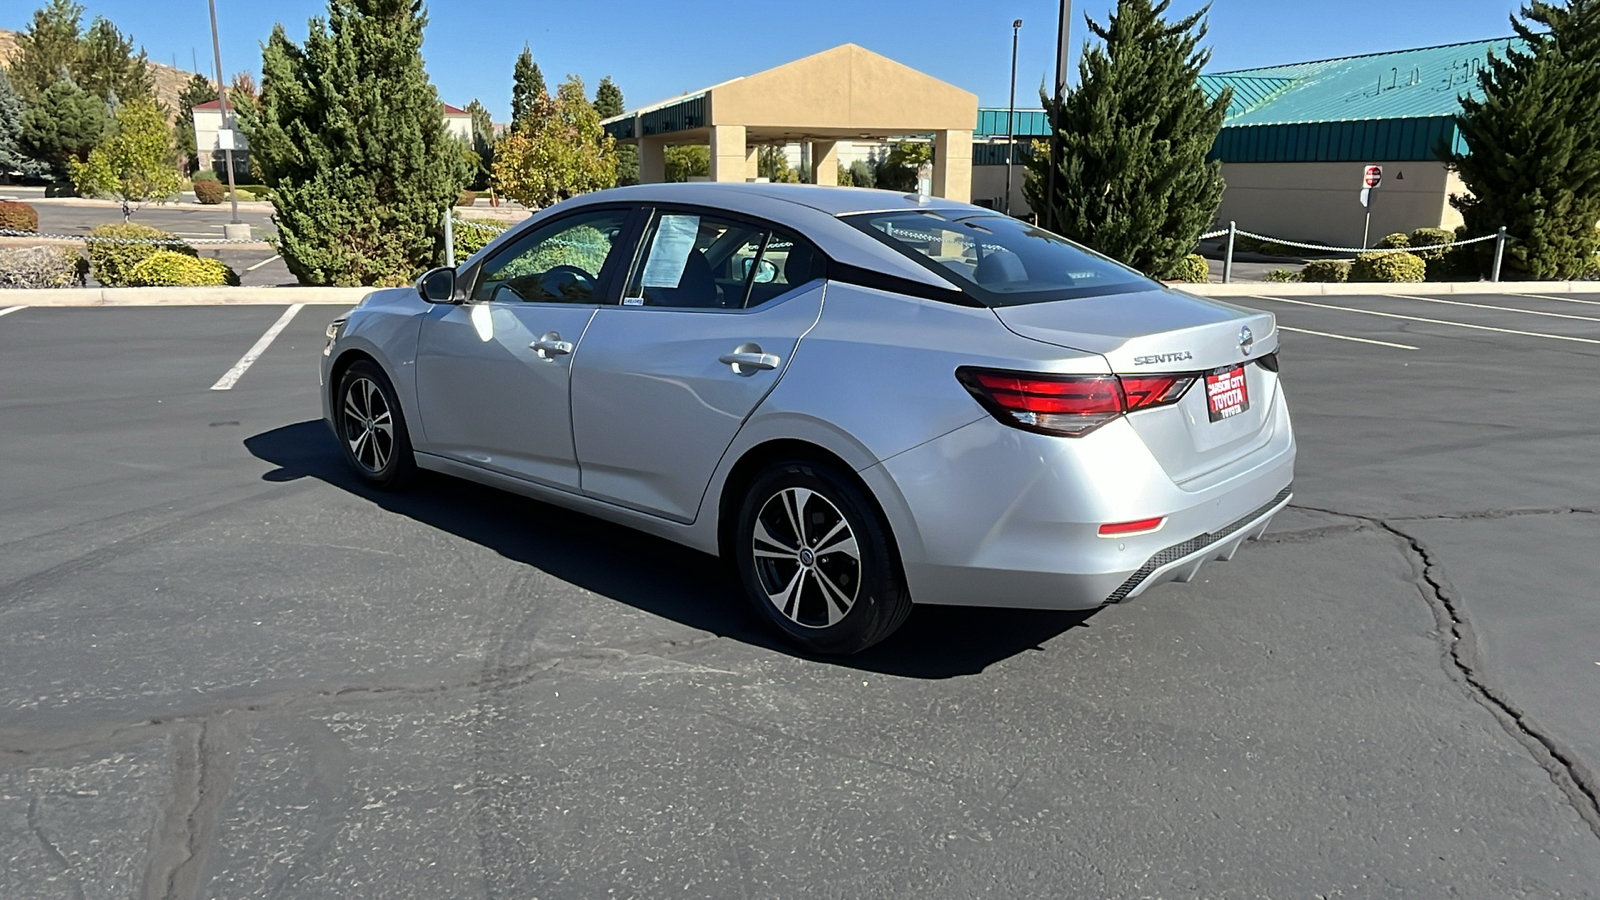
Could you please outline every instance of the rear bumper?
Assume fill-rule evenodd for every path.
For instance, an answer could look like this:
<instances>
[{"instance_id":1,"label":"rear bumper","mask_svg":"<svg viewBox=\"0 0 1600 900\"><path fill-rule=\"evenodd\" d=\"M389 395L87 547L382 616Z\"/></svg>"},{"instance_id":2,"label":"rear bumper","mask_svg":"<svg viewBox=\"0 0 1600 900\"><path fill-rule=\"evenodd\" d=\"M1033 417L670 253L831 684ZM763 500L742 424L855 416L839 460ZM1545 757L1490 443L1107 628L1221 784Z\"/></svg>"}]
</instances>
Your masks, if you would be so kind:
<instances>
[{"instance_id":1,"label":"rear bumper","mask_svg":"<svg viewBox=\"0 0 1600 900\"><path fill-rule=\"evenodd\" d=\"M924 604L1050 609L1090 609L1136 596L1159 583L1190 580L1206 561L1231 558L1245 541L1258 537L1289 501L1296 451L1288 410L1280 392L1258 449L1205 479L1203 487L1175 484L1126 422L1113 423L1085 439L1073 440L1029 434L985 418L862 472L876 492L878 478L889 482L903 504L885 504L900 550L913 601ZM1116 538L1099 537L1099 525L1155 517L1166 518L1159 532Z\"/></svg>"}]
</instances>

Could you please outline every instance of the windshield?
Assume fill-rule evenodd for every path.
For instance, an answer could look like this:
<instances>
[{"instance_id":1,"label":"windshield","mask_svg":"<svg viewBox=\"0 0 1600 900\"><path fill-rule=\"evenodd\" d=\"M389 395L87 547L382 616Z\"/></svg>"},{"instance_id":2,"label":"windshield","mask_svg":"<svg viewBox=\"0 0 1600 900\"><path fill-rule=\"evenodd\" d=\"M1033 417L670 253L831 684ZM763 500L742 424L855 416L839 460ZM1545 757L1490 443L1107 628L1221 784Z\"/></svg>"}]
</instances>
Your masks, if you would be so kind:
<instances>
[{"instance_id":1,"label":"windshield","mask_svg":"<svg viewBox=\"0 0 1600 900\"><path fill-rule=\"evenodd\" d=\"M1160 285L1131 269L1065 239L1008 216L959 210L877 212L847 217L847 221L922 264L951 276L967 292L991 306L1008 306L1088 296L1159 289Z\"/></svg>"}]
</instances>

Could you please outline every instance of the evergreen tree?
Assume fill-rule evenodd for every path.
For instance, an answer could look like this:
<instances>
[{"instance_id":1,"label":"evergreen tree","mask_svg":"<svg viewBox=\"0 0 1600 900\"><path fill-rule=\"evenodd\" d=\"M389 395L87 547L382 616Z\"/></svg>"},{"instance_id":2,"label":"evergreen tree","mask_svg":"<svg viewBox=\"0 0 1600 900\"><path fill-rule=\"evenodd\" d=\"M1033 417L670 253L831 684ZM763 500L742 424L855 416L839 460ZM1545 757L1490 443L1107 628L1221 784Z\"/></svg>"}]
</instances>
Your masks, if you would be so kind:
<instances>
[{"instance_id":1,"label":"evergreen tree","mask_svg":"<svg viewBox=\"0 0 1600 900\"><path fill-rule=\"evenodd\" d=\"M70 0L50 0L49 4L35 11L28 27L16 36L18 53L10 64L10 75L17 90L28 103L35 103L48 88L67 75L75 76L81 54L83 6Z\"/></svg>"},{"instance_id":2,"label":"evergreen tree","mask_svg":"<svg viewBox=\"0 0 1600 900\"><path fill-rule=\"evenodd\" d=\"M626 110L622 91L612 80L609 76L604 76L597 87L593 104L596 111L602 120L622 115Z\"/></svg>"},{"instance_id":3,"label":"evergreen tree","mask_svg":"<svg viewBox=\"0 0 1600 900\"><path fill-rule=\"evenodd\" d=\"M39 174L44 168L27 157L22 148L22 129L25 107L21 98L15 90L5 68L0 65L0 172L20 171L26 174Z\"/></svg>"},{"instance_id":4,"label":"evergreen tree","mask_svg":"<svg viewBox=\"0 0 1600 900\"><path fill-rule=\"evenodd\" d=\"M113 23L102 17L96 17L82 41L74 73L75 81L89 93L112 105L154 98L154 84L146 53L142 48L135 54L132 38L123 34Z\"/></svg>"},{"instance_id":5,"label":"evergreen tree","mask_svg":"<svg viewBox=\"0 0 1600 900\"><path fill-rule=\"evenodd\" d=\"M1224 187L1219 163L1207 161L1231 100L1229 92L1208 101L1196 82L1211 53L1198 47L1206 32L1204 18L1209 6L1175 23L1163 19L1171 0L1119 0L1106 26L1089 19L1088 28L1103 44L1086 49L1080 65L1080 85L1057 106L1050 97L1042 97L1054 128L1059 132L1060 161L1057 168L1055 197L1046 197L1050 154L1038 153L1028 162L1029 176L1024 192L1035 212L1053 208L1055 231L1158 278L1171 275L1193 248L1219 208Z\"/></svg>"},{"instance_id":6,"label":"evergreen tree","mask_svg":"<svg viewBox=\"0 0 1600 900\"><path fill-rule=\"evenodd\" d=\"M176 145L182 158L185 171L192 174L202 166L195 143L193 110L195 106L218 99L218 93L215 85L202 75L194 74L186 85L179 98L180 109L174 128Z\"/></svg>"},{"instance_id":7,"label":"evergreen tree","mask_svg":"<svg viewBox=\"0 0 1600 900\"><path fill-rule=\"evenodd\" d=\"M471 118L472 137L471 148L476 158L475 169L470 185L473 190L485 190L494 165L496 136L494 127L490 113L481 101L475 98L465 107Z\"/></svg>"},{"instance_id":8,"label":"evergreen tree","mask_svg":"<svg viewBox=\"0 0 1600 900\"><path fill-rule=\"evenodd\" d=\"M1600 122L1600 0L1571 0L1563 4L1532 0L1511 23L1525 46L1509 48L1505 59L1493 56L1479 78L1483 99L1463 98L1457 121L1467 148L1465 153L1444 153L1471 193L1451 197L1471 236L1492 233L1503 225L1514 239L1506 248L1506 265L1536 279L1571 279L1592 272L1600 245L1600 132L1594 123ZM1476 254L1480 265L1487 268L1490 250Z\"/></svg>"},{"instance_id":9,"label":"evergreen tree","mask_svg":"<svg viewBox=\"0 0 1600 900\"><path fill-rule=\"evenodd\" d=\"M512 116L511 126L513 131L521 130L529 124L529 118L539 101L548 97L545 81L539 67L533 60L530 47L526 45L514 64L511 110Z\"/></svg>"},{"instance_id":10,"label":"evergreen tree","mask_svg":"<svg viewBox=\"0 0 1600 900\"><path fill-rule=\"evenodd\" d=\"M469 178L458 143L445 129L440 101L423 68L421 50L426 17L420 0L329 0L329 17L313 19L304 46L291 42L280 24L264 49L262 90L258 108L240 107L240 119L251 146L252 159L271 189L279 234L278 247L289 268L303 284L394 285L407 283L443 257L443 214L452 206Z\"/></svg>"},{"instance_id":11,"label":"evergreen tree","mask_svg":"<svg viewBox=\"0 0 1600 900\"><path fill-rule=\"evenodd\" d=\"M21 143L23 151L31 158L47 165L57 178L65 181L71 177L70 163L86 161L89 153L100 141L106 130L106 108L103 102L84 91L69 79L62 79L49 87L41 94L38 101L28 106L22 120Z\"/></svg>"}]
</instances>

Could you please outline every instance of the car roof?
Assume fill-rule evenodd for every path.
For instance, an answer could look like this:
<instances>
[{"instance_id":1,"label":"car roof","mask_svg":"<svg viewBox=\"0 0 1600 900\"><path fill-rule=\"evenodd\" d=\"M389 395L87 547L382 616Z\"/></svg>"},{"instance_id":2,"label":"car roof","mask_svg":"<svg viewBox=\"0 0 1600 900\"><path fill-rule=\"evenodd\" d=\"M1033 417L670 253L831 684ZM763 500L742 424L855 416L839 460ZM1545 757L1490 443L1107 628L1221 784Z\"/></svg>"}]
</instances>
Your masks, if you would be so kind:
<instances>
[{"instance_id":1,"label":"car roof","mask_svg":"<svg viewBox=\"0 0 1600 900\"><path fill-rule=\"evenodd\" d=\"M586 196L596 202L612 199L640 202L672 202L716 205L735 197L751 200L778 200L806 207L833 216L884 211L943 209L992 214L991 210L942 198L875 189L799 184L716 182L690 182L686 183L642 184L600 191Z\"/></svg>"}]
</instances>

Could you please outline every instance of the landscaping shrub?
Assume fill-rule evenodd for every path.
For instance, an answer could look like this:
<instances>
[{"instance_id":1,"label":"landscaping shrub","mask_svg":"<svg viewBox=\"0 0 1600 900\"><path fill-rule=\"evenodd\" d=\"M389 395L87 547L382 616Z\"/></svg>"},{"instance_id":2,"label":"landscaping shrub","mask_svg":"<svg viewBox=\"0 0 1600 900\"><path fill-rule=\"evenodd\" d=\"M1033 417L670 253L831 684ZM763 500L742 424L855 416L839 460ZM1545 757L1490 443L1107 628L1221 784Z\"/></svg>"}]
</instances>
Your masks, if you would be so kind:
<instances>
[{"instance_id":1,"label":"landscaping shrub","mask_svg":"<svg viewBox=\"0 0 1600 900\"><path fill-rule=\"evenodd\" d=\"M164 250L193 256L195 251L184 245L129 244L90 242L88 252L94 276L102 285L109 287L129 286L133 268L145 258ZM119 223L96 226L90 233L93 237L151 240L172 240L173 236L158 229L133 223Z\"/></svg>"},{"instance_id":2,"label":"landscaping shrub","mask_svg":"<svg viewBox=\"0 0 1600 900\"><path fill-rule=\"evenodd\" d=\"M1273 283L1289 283L1298 282L1302 280L1301 274L1288 269L1276 269L1269 271L1266 275L1266 281ZM1320 265L1320 263L1313 263L1313 265Z\"/></svg>"},{"instance_id":3,"label":"landscaping shrub","mask_svg":"<svg viewBox=\"0 0 1600 900\"><path fill-rule=\"evenodd\" d=\"M237 274L218 259L204 258L169 250L160 250L142 259L131 268L128 286L212 286L237 285L239 281Z\"/></svg>"},{"instance_id":4,"label":"landscaping shrub","mask_svg":"<svg viewBox=\"0 0 1600 900\"><path fill-rule=\"evenodd\" d=\"M225 198L226 191L223 185L214 178L208 180L198 178L193 181L193 187L197 202L201 204L210 205L220 204Z\"/></svg>"},{"instance_id":5,"label":"landscaping shrub","mask_svg":"<svg viewBox=\"0 0 1600 900\"><path fill-rule=\"evenodd\" d=\"M37 212L30 204L12 201L0 201L0 230L31 232L38 232Z\"/></svg>"},{"instance_id":6,"label":"landscaping shrub","mask_svg":"<svg viewBox=\"0 0 1600 900\"><path fill-rule=\"evenodd\" d=\"M493 227L498 230L504 230L507 226L503 222L481 219L458 219L453 226L454 255L458 265L485 246L496 237L498 233L475 227L472 224L480 224Z\"/></svg>"},{"instance_id":7,"label":"landscaping shrub","mask_svg":"<svg viewBox=\"0 0 1600 900\"><path fill-rule=\"evenodd\" d=\"M467 190L461 193L456 203L457 207L469 207L474 205L478 197L478 192Z\"/></svg>"},{"instance_id":8,"label":"landscaping shrub","mask_svg":"<svg viewBox=\"0 0 1600 900\"><path fill-rule=\"evenodd\" d=\"M74 250L63 247L0 247L0 288L64 288L84 285L88 271L88 262Z\"/></svg>"},{"instance_id":9,"label":"landscaping shrub","mask_svg":"<svg viewBox=\"0 0 1600 900\"><path fill-rule=\"evenodd\" d=\"M1451 243L1456 237L1452 231L1439 228L1419 228L1410 235L1410 246L1414 254L1432 266L1435 262L1444 260L1449 252L1449 248L1438 246Z\"/></svg>"},{"instance_id":10,"label":"landscaping shrub","mask_svg":"<svg viewBox=\"0 0 1600 900\"><path fill-rule=\"evenodd\" d=\"M1393 283L1426 281L1427 264L1420 258L1410 253L1362 253L1351 266L1348 280L1354 282L1378 282Z\"/></svg>"},{"instance_id":11,"label":"landscaping shrub","mask_svg":"<svg viewBox=\"0 0 1600 900\"><path fill-rule=\"evenodd\" d=\"M1190 283L1208 283L1210 275L1209 266L1207 260L1198 254L1188 254L1178 265L1168 280L1175 282Z\"/></svg>"},{"instance_id":12,"label":"landscaping shrub","mask_svg":"<svg viewBox=\"0 0 1600 900\"><path fill-rule=\"evenodd\" d=\"M1333 260L1321 260L1308 263L1299 274L1299 280L1304 282L1319 283L1343 283L1350 280L1351 264L1345 261Z\"/></svg>"},{"instance_id":13,"label":"landscaping shrub","mask_svg":"<svg viewBox=\"0 0 1600 900\"><path fill-rule=\"evenodd\" d=\"M257 195L250 191L243 188L236 187L233 198L239 202L249 202L258 199Z\"/></svg>"},{"instance_id":14,"label":"landscaping shrub","mask_svg":"<svg viewBox=\"0 0 1600 900\"><path fill-rule=\"evenodd\" d=\"M1410 247L1410 238L1407 234L1401 233L1392 233L1382 238L1374 245L1374 249L1406 249Z\"/></svg>"}]
</instances>

